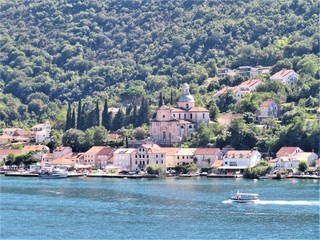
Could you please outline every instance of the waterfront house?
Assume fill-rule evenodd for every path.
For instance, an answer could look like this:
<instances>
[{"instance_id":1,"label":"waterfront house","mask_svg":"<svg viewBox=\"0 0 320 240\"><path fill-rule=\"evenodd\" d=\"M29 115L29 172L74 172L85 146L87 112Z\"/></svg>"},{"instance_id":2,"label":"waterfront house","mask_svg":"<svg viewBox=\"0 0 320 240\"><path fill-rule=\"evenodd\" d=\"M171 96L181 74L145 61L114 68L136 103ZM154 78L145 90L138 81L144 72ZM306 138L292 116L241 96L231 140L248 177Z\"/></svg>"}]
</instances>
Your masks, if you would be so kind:
<instances>
[{"instance_id":1,"label":"waterfront house","mask_svg":"<svg viewBox=\"0 0 320 240\"><path fill-rule=\"evenodd\" d=\"M176 148L164 147L166 148L161 148L165 151L166 155L166 169L171 169L175 167L176 165L176 155L178 152L180 148Z\"/></svg>"},{"instance_id":2,"label":"waterfront house","mask_svg":"<svg viewBox=\"0 0 320 240\"><path fill-rule=\"evenodd\" d=\"M318 155L316 153L312 152L298 152L300 153L296 153L293 157L293 159L299 162L301 161L305 161L309 163L308 164L309 166L313 166L315 165L315 161L318 159Z\"/></svg>"},{"instance_id":3,"label":"waterfront house","mask_svg":"<svg viewBox=\"0 0 320 240\"><path fill-rule=\"evenodd\" d=\"M278 158L276 164L277 169L285 170L292 169L296 170L299 168L299 164L301 161L305 161L307 162L309 166L315 166L316 160L318 159L318 155L313 152L299 152L292 155L283 156Z\"/></svg>"},{"instance_id":4,"label":"waterfront house","mask_svg":"<svg viewBox=\"0 0 320 240\"><path fill-rule=\"evenodd\" d=\"M113 153L113 167L119 171L125 170L129 171L133 170L133 162L135 159L136 149L134 148L117 148Z\"/></svg>"},{"instance_id":5,"label":"waterfront house","mask_svg":"<svg viewBox=\"0 0 320 240\"><path fill-rule=\"evenodd\" d=\"M260 113L258 117L258 118L260 122L264 119L271 117L278 118L279 110L279 109L278 105L274 102L270 100L266 101L264 101L260 106Z\"/></svg>"},{"instance_id":6,"label":"waterfront house","mask_svg":"<svg viewBox=\"0 0 320 240\"><path fill-rule=\"evenodd\" d=\"M132 169L135 170L146 170L147 166L150 165L156 165L160 166L164 171L166 167L166 152L160 147L156 144L144 144L139 147L136 150L135 158L132 165Z\"/></svg>"},{"instance_id":7,"label":"waterfront house","mask_svg":"<svg viewBox=\"0 0 320 240\"><path fill-rule=\"evenodd\" d=\"M84 165L90 165L94 166L98 168L103 168L107 166L108 162L108 160L112 157L112 153L113 153L115 149L113 148L108 148L104 146L93 146L93 147L88 150L88 151L84 153Z\"/></svg>"},{"instance_id":8,"label":"waterfront house","mask_svg":"<svg viewBox=\"0 0 320 240\"><path fill-rule=\"evenodd\" d=\"M287 156L292 156L296 154L296 153L303 152L303 150L298 147L283 147L281 148L280 148L276 154L276 158Z\"/></svg>"},{"instance_id":9,"label":"waterfront house","mask_svg":"<svg viewBox=\"0 0 320 240\"><path fill-rule=\"evenodd\" d=\"M299 75L293 70L288 70L284 69L276 73L270 77L270 80L274 80L282 82L284 84L289 84L294 85L299 77Z\"/></svg>"},{"instance_id":10,"label":"waterfront house","mask_svg":"<svg viewBox=\"0 0 320 240\"><path fill-rule=\"evenodd\" d=\"M52 167L64 169L67 169L75 166L75 165L74 161L71 160L64 157L60 157L60 158L55 159L47 163L47 166Z\"/></svg>"},{"instance_id":11,"label":"waterfront house","mask_svg":"<svg viewBox=\"0 0 320 240\"><path fill-rule=\"evenodd\" d=\"M231 150L226 153L223 157L223 166L219 167L220 170L231 171L238 171L242 172L246 168L255 166L261 159L261 153L255 150Z\"/></svg>"},{"instance_id":12,"label":"waterfront house","mask_svg":"<svg viewBox=\"0 0 320 240\"><path fill-rule=\"evenodd\" d=\"M54 159L65 156L66 155L70 153L72 153L72 148L68 146L60 146L53 150L53 157Z\"/></svg>"},{"instance_id":13,"label":"waterfront house","mask_svg":"<svg viewBox=\"0 0 320 240\"><path fill-rule=\"evenodd\" d=\"M175 161L175 165L186 165L194 163L197 163L197 159L194 159L194 152L198 149L196 148L180 148L178 152L177 152L175 156L176 156Z\"/></svg>"},{"instance_id":14,"label":"waterfront house","mask_svg":"<svg viewBox=\"0 0 320 240\"><path fill-rule=\"evenodd\" d=\"M217 148L198 148L194 151L193 155L194 154L193 158L199 168L210 167L214 164L215 161L223 159L222 158L222 153L221 149Z\"/></svg>"}]
</instances>

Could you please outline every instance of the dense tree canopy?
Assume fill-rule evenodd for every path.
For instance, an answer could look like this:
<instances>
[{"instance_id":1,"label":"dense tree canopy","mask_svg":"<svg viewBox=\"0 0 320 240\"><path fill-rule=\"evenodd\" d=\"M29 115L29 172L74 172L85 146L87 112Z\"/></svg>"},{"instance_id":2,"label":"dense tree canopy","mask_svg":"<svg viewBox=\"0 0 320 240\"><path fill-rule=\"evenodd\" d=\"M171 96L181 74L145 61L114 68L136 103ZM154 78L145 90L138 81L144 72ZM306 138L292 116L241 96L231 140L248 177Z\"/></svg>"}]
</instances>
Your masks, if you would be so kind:
<instances>
[{"instance_id":1,"label":"dense tree canopy","mask_svg":"<svg viewBox=\"0 0 320 240\"><path fill-rule=\"evenodd\" d=\"M217 115L230 112L246 114L245 123L251 123L250 117L255 114L262 100L272 99L283 107L284 119L272 136L279 137L281 143L291 131L301 131L292 125L294 117L311 114L318 105L319 81L318 1L276 0L251 0L227 1L223 0L197 1L190 0L162 1L129 0L87 1L55 0L33 1L1 0L0 21L1 58L0 63L0 127L15 126L27 128L40 121L49 120L54 123L54 128L62 130L68 129L68 138L64 138L64 142L75 144L73 136L82 134L87 129L101 124L109 130L115 130L130 125L137 127L144 123L153 115L158 104L159 94L163 92L164 103L174 105L180 93L179 89L184 82L189 83L197 105L207 107L213 120L217 120ZM225 86L235 86L244 80L237 76L211 81L207 89L204 85L207 79L215 77L218 67L236 68L244 65L272 67L271 74L287 67L301 74L296 87L284 86L283 84L265 80L265 84L257 89L257 93L246 96L243 100L237 101L231 92L212 102L213 93ZM258 131L244 128L240 135L231 131L238 139L253 143L263 143L263 139L257 139ZM315 123L311 121L308 129L299 125L309 139L317 135ZM112 117L99 102L103 103L108 99L107 106L120 108L120 112ZM292 103L293 109L287 110L283 104ZM227 142L232 141L226 135L219 138ZM208 136L207 141L212 142L216 137ZM297 106L304 108L305 112L298 111ZM274 140L271 146L279 146ZM100 110L104 114L97 115Z\"/></svg>"}]
</instances>

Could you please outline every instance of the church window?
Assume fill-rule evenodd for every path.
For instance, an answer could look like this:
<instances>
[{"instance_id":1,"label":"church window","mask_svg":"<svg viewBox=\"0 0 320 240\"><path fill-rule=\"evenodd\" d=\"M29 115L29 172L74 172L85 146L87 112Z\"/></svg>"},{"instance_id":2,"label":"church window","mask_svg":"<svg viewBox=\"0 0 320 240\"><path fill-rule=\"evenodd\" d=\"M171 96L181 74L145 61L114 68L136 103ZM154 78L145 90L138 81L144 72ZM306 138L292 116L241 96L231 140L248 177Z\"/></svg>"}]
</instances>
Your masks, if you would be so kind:
<instances>
[{"instance_id":1,"label":"church window","mask_svg":"<svg viewBox=\"0 0 320 240\"><path fill-rule=\"evenodd\" d=\"M192 119L192 114L190 114L190 119Z\"/></svg>"}]
</instances>

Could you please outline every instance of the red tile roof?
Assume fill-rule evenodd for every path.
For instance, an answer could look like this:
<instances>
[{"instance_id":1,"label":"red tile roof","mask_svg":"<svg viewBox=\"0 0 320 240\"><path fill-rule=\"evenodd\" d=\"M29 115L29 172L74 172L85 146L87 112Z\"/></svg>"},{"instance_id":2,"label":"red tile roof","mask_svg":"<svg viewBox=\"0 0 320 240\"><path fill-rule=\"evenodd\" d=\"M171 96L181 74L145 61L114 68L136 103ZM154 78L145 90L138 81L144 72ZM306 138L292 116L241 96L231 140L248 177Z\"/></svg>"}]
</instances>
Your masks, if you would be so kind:
<instances>
[{"instance_id":1,"label":"red tile roof","mask_svg":"<svg viewBox=\"0 0 320 240\"><path fill-rule=\"evenodd\" d=\"M221 150L218 148L197 148L197 150L193 153L196 155L214 155L218 154Z\"/></svg>"},{"instance_id":2,"label":"red tile roof","mask_svg":"<svg viewBox=\"0 0 320 240\"><path fill-rule=\"evenodd\" d=\"M248 80L240 84L238 87L242 88L243 87L250 87L254 86L258 84L259 85L263 83L260 79L250 79L252 80Z\"/></svg>"},{"instance_id":3,"label":"red tile roof","mask_svg":"<svg viewBox=\"0 0 320 240\"><path fill-rule=\"evenodd\" d=\"M275 102L272 101L270 100L267 101L265 101L259 106L262 107L268 107Z\"/></svg>"},{"instance_id":4,"label":"red tile roof","mask_svg":"<svg viewBox=\"0 0 320 240\"><path fill-rule=\"evenodd\" d=\"M116 149L112 148L109 148L105 147L101 149L97 154L98 155L109 155Z\"/></svg>"},{"instance_id":5,"label":"red tile roof","mask_svg":"<svg viewBox=\"0 0 320 240\"><path fill-rule=\"evenodd\" d=\"M208 112L210 111L202 107L193 107L188 110L190 112Z\"/></svg>"},{"instance_id":6,"label":"red tile roof","mask_svg":"<svg viewBox=\"0 0 320 240\"><path fill-rule=\"evenodd\" d=\"M255 154L258 151L246 150L235 150L233 151L228 151L224 157L227 158L246 158L250 157L251 159L251 156Z\"/></svg>"},{"instance_id":7,"label":"red tile roof","mask_svg":"<svg viewBox=\"0 0 320 240\"><path fill-rule=\"evenodd\" d=\"M297 73L293 70L282 70L274 74L271 78L284 78L290 74L294 73L295 74Z\"/></svg>"},{"instance_id":8,"label":"red tile roof","mask_svg":"<svg viewBox=\"0 0 320 240\"><path fill-rule=\"evenodd\" d=\"M24 146L22 150L27 151L42 151L44 147L45 148L49 148L43 145L34 145L32 146Z\"/></svg>"},{"instance_id":9,"label":"red tile roof","mask_svg":"<svg viewBox=\"0 0 320 240\"><path fill-rule=\"evenodd\" d=\"M296 150L303 151L298 147L283 147L276 153L277 157L292 155L297 152L296 151Z\"/></svg>"},{"instance_id":10,"label":"red tile roof","mask_svg":"<svg viewBox=\"0 0 320 240\"><path fill-rule=\"evenodd\" d=\"M223 160L215 160L212 165L213 168L217 168L223 165Z\"/></svg>"}]
</instances>

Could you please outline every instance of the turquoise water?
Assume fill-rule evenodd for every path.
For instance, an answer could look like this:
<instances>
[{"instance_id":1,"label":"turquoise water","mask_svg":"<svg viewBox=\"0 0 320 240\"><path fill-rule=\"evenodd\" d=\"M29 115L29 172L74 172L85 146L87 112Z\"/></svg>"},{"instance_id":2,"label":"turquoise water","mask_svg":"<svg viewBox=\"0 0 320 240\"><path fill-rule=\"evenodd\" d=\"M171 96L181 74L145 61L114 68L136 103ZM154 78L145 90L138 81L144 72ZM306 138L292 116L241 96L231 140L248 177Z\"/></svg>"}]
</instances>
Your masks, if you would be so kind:
<instances>
[{"instance_id":1,"label":"turquoise water","mask_svg":"<svg viewBox=\"0 0 320 240\"><path fill-rule=\"evenodd\" d=\"M270 180L258 181L238 179L208 179L204 177L180 179L171 178L163 179L110 179L88 178L48 179L7 177L1 176L1 239L319 239L319 182L311 180ZM223 201L231 195L235 194L238 190L245 192L260 193L261 204L228 204Z\"/></svg>"}]
</instances>

